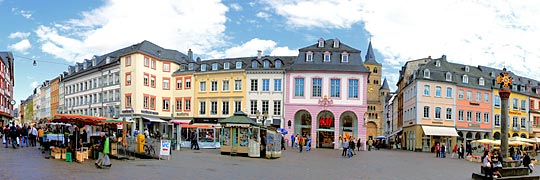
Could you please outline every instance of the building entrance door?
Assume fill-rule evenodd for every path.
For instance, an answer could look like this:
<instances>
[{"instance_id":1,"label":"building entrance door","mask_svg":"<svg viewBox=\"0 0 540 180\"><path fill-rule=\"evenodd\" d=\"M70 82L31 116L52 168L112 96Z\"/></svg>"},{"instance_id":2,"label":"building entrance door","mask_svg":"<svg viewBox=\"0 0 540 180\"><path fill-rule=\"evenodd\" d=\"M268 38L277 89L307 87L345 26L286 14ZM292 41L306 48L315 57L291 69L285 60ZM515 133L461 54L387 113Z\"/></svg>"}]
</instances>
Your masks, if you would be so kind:
<instances>
[{"instance_id":1,"label":"building entrance door","mask_svg":"<svg viewBox=\"0 0 540 180\"><path fill-rule=\"evenodd\" d=\"M317 138L317 147L320 148L334 148L334 132L332 131L318 131Z\"/></svg>"}]
</instances>

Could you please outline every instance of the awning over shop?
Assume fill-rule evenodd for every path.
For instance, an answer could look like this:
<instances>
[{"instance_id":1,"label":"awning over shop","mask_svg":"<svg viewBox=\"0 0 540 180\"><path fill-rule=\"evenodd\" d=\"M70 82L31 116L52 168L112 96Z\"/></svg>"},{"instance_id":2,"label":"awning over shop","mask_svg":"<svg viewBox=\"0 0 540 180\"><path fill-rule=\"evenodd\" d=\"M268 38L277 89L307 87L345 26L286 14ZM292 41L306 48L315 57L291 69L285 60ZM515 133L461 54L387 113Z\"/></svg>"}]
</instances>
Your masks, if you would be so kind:
<instances>
[{"instance_id":1,"label":"awning over shop","mask_svg":"<svg viewBox=\"0 0 540 180\"><path fill-rule=\"evenodd\" d=\"M134 121L131 116L125 116L125 117L121 117L117 120L123 120L123 118L127 119L126 120L126 122L134 122Z\"/></svg>"},{"instance_id":2,"label":"awning over shop","mask_svg":"<svg viewBox=\"0 0 540 180\"><path fill-rule=\"evenodd\" d=\"M191 120L172 120L168 122L171 122L169 123L176 124L180 124L184 125L185 124L190 124Z\"/></svg>"},{"instance_id":3,"label":"awning over shop","mask_svg":"<svg viewBox=\"0 0 540 180\"><path fill-rule=\"evenodd\" d=\"M389 135L387 136L390 137L391 137L397 134L402 131L401 127L399 130L395 131Z\"/></svg>"},{"instance_id":4,"label":"awning over shop","mask_svg":"<svg viewBox=\"0 0 540 180\"><path fill-rule=\"evenodd\" d=\"M160 119L156 117L147 116L143 116L143 119L147 120L151 122L155 122L162 123L167 122L167 121Z\"/></svg>"},{"instance_id":5,"label":"awning over shop","mask_svg":"<svg viewBox=\"0 0 540 180\"><path fill-rule=\"evenodd\" d=\"M429 126L422 126L423 130L426 135L443 136L458 136L456 129L452 127L447 127Z\"/></svg>"}]
</instances>

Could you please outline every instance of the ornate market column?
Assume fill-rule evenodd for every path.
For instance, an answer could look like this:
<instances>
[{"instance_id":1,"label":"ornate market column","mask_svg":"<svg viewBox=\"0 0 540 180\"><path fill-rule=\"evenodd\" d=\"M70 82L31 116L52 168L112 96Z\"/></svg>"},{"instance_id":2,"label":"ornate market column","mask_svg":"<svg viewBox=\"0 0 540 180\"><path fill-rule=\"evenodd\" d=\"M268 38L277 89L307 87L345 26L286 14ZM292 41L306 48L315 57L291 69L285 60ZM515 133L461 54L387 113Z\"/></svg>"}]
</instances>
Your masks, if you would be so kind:
<instances>
[{"instance_id":1,"label":"ornate market column","mask_svg":"<svg viewBox=\"0 0 540 180\"><path fill-rule=\"evenodd\" d=\"M506 71L506 68L503 68L503 72L498 76L497 75L496 82L500 85L499 94L499 95L501 99L501 146L500 148L501 152L501 156L503 160L503 162L508 160L508 105L508 100L510 96L511 92L510 90L512 85L512 77L510 77Z\"/></svg>"}]
</instances>

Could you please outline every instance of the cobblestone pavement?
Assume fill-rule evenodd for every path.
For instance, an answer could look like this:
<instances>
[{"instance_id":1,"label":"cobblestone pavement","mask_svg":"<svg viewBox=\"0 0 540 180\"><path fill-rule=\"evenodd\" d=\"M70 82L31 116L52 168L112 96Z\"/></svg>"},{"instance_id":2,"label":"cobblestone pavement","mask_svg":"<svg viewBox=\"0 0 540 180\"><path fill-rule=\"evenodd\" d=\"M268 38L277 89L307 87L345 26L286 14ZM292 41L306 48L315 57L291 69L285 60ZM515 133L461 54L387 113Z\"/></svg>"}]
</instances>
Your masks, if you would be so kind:
<instances>
[{"instance_id":1,"label":"cobblestone pavement","mask_svg":"<svg viewBox=\"0 0 540 180\"><path fill-rule=\"evenodd\" d=\"M415 180L470 179L472 172L479 171L480 164L451 158L441 159L435 158L433 154L412 152L396 150L362 151L352 158L342 158L339 150L318 149L301 153L289 149L282 154L282 158L269 160L265 159L242 157L233 157L219 154L219 150L213 149L207 149L196 151L185 149L178 151L174 151L171 160L134 160L128 161L112 160L112 169L97 169L94 165L94 160L89 160L82 163L70 163L59 160L49 159L44 159L42 155L37 148L27 148L16 149L0 147L0 179L128 179L132 180L143 179L269 179L288 179L328 179L397 180L408 179ZM539 174L535 170L534 174Z\"/></svg>"}]
</instances>

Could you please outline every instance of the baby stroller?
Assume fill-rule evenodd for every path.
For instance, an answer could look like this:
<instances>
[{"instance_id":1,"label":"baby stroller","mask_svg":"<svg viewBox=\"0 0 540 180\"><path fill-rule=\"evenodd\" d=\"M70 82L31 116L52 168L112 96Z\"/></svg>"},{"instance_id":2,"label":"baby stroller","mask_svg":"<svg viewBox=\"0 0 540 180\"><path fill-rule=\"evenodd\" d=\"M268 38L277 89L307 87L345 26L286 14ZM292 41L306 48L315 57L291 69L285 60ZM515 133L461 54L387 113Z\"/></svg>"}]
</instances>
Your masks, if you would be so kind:
<instances>
[{"instance_id":1,"label":"baby stroller","mask_svg":"<svg viewBox=\"0 0 540 180\"><path fill-rule=\"evenodd\" d=\"M109 156L108 155L101 152L99 152L99 157L97 161L95 163L96 167L102 169L107 169L111 167L113 165L110 162Z\"/></svg>"}]
</instances>

